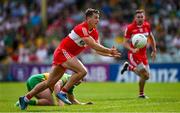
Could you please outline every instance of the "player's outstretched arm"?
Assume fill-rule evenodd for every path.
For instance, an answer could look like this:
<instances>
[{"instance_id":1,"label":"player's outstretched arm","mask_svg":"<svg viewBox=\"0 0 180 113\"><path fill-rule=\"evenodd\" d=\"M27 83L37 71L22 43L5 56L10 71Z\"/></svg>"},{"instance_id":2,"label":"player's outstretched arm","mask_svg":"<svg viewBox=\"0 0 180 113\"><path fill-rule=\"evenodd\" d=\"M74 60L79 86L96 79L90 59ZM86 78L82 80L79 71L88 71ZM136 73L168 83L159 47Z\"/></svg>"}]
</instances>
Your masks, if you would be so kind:
<instances>
[{"instance_id":1,"label":"player's outstretched arm","mask_svg":"<svg viewBox=\"0 0 180 113\"><path fill-rule=\"evenodd\" d=\"M103 46L99 43L97 43L94 39L90 37L85 37L87 38L83 38L83 41L89 46L93 49L95 50L102 55L106 56L111 55L114 57L115 56L119 56L120 58L120 52L118 52L116 48L110 48L112 49L108 48L107 48Z\"/></svg>"},{"instance_id":2,"label":"player's outstretched arm","mask_svg":"<svg viewBox=\"0 0 180 113\"><path fill-rule=\"evenodd\" d=\"M83 38L83 40L88 46L97 51L104 52L102 53L107 53L111 54L111 49L107 48L96 42L93 38L89 37L85 37L87 38Z\"/></svg>"},{"instance_id":3,"label":"player's outstretched arm","mask_svg":"<svg viewBox=\"0 0 180 113\"><path fill-rule=\"evenodd\" d=\"M82 103L78 101L73 94L67 94L67 96L69 100L69 102L70 100L72 104L80 104Z\"/></svg>"},{"instance_id":4,"label":"player's outstretched arm","mask_svg":"<svg viewBox=\"0 0 180 113\"><path fill-rule=\"evenodd\" d=\"M95 52L98 54L104 56L113 57L113 55L111 54L98 51Z\"/></svg>"},{"instance_id":5,"label":"player's outstretched arm","mask_svg":"<svg viewBox=\"0 0 180 113\"><path fill-rule=\"evenodd\" d=\"M73 94L69 94L67 95L69 100L70 100L72 104L76 104L85 105L89 105L94 103L90 102L83 103L77 100Z\"/></svg>"},{"instance_id":6,"label":"player's outstretched arm","mask_svg":"<svg viewBox=\"0 0 180 113\"><path fill-rule=\"evenodd\" d=\"M105 53L100 51L96 51L96 53L103 56L114 57L119 58L121 55L121 53L119 53L115 54L117 53L113 54ZM118 52L118 51L115 47L115 50L113 51L117 51ZM113 48L114 48L114 47L113 46Z\"/></svg>"}]
</instances>

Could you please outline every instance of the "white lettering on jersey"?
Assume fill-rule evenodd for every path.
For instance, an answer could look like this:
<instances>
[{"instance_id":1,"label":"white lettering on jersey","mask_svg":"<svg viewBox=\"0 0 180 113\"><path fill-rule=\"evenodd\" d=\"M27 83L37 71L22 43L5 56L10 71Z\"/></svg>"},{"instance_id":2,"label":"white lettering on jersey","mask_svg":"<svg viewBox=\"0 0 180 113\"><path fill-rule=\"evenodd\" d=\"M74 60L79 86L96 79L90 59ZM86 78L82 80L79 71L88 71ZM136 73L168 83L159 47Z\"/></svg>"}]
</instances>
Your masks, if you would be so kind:
<instances>
[{"instance_id":1,"label":"white lettering on jersey","mask_svg":"<svg viewBox=\"0 0 180 113\"><path fill-rule=\"evenodd\" d=\"M81 47L85 47L86 45L84 41L82 39L78 34L73 31L75 30L72 30L70 34L69 35L69 36L77 45Z\"/></svg>"}]
</instances>

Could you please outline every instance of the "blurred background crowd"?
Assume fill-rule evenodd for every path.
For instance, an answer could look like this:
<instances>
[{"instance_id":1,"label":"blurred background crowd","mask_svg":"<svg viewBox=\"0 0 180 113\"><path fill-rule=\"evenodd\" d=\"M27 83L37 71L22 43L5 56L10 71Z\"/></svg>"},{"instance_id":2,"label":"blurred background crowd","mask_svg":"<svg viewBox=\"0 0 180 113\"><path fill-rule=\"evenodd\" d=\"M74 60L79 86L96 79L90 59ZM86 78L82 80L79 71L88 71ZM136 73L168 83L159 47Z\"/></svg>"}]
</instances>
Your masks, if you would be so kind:
<instances>
[{"instance_id":1,"label":"blurred background crowd","mask_svg":"<svg viewBox=\"0 0 180 113\"><path fill-rule=\"evenodd\" d=\"M100 41L103 45L107 47L112 47L114 44L123 54L121 59L116 59L105 57L100 56L92 53L94 51L87 49L78 57L85 63L119 63L127 59L127 51L123 48L121 44L123 41L124 31L128 24L132 22L135 10L138 8L142 8L145 9L146 15L146 19L151 23L152 31L155 37L157 44L158 52L156 62L159 63L175 63L180 62L180 1L178 0L110 0L45 0L47 5L46 6L47 22L43 22L42 9L42 0L1 0L0 3L0 63L4 64L15 63L45 63L47 64L51 63L54 49L58 46L59 42L71 31L73 27L84 20L84 11L88 8L94 8L99 9L101 13L100 18L98 29L100 33ZM151 48L148 46L148 56L150 57Z\"/></svg>"}]
</instances>

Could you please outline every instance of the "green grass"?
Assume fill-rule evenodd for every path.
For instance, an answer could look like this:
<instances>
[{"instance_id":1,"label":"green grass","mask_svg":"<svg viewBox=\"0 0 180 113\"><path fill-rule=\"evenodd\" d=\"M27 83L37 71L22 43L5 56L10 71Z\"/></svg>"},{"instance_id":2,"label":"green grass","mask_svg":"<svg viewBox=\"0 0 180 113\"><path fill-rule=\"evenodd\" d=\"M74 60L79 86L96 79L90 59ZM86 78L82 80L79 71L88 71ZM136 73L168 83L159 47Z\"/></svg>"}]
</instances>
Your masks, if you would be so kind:
<instances>
[{"instance_id":1,"label":"green grass","mask_svg":"<svg viewBox=\"0 0 180 113\"><path fill-rule=\"evenodd\" d=\"M75 88L75 94L78 100L85 102L90 101L94 102L94 105L75 105L69 106L67 105L63 107L55 106L28 106L28 109L24 111L23 112L180 112L180 83L148 83L146 86L146 93L151 98L149 99L139 99L137 98L138 90L138 84L136 83L112 83L108 82L106 83L84 83ZM18 107L15 107L14 104L17 100L19 96L24 95L26 91L25 83L0 83L0 112L22 112Z\"/></svg>"}]
</instances>

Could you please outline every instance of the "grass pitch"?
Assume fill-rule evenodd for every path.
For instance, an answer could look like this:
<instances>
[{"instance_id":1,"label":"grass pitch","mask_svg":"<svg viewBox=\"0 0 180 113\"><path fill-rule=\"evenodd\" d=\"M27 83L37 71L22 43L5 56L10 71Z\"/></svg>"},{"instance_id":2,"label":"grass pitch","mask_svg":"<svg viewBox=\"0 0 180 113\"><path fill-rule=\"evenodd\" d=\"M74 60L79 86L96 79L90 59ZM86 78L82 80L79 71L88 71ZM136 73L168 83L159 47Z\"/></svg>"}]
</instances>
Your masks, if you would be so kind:
<instances>
[{"instance_id":1,"label":"grass pitch","mask_svg":"<svg viewBox=\"0 0 180 113\"><path fill-rule=\"evenodd\" d=\"M96 112L180 112L180 83L147 83L146 86L146 94L151 98L147 99L139 99L137 98L138 94L138 83L113 83L109 82L101 83L90 83L86 82L88 83L83 83L75 88L75 89L74 93L77 99L82 102L86 102L90 101L94 103L93 105L73 105L69 106L67 105L63 107L55 106L28 106L27 110L22 111L17 107L14 106L15 102L17 101L18 97L24 95L26 91L25 83L0 83L0 112L56 112L91 112L89 113Z\"/></svg>"}]
</instances>

